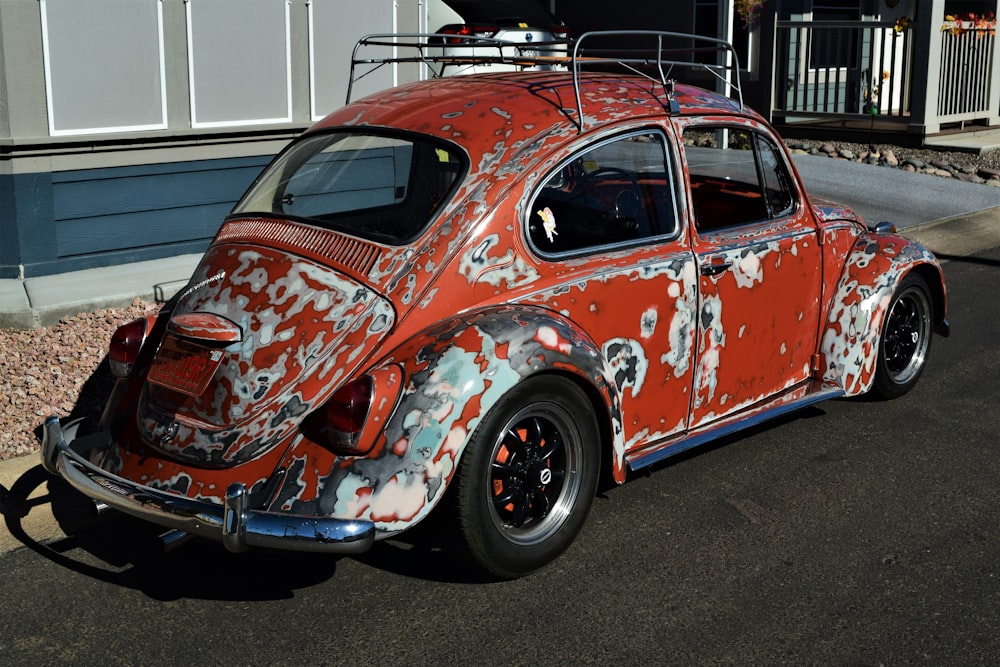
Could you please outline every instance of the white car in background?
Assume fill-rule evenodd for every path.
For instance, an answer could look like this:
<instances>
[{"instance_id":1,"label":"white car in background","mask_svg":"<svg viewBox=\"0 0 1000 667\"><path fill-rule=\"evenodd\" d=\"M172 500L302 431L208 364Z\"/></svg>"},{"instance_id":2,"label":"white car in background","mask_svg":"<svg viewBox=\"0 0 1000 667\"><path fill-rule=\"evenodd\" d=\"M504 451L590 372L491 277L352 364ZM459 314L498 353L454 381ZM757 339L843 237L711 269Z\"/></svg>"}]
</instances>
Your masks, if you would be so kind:
<instances>
[{"instance_id":1,"label":"white car in background","mask_svg":"<svg viewBox=\"0 0 1000 667\"><path fill-rule=\"evenodd\" d=\"M535 0L438 0L431 2L428 8L428 26L438 35L455 35L450 39L445 36L442 56L464 56L479 58L492 55L509 57L519 55L533 57L550 55L557 58L566 56L566 43L570 36L570 29ZM480 64L464 66L447 65L442 74L453 75L511 71L518 69L561 69L562 65L545 65L522 68L509 64ZM519 47L508 48L500 43L513 43Z\"/></svg>"}]
</instances>

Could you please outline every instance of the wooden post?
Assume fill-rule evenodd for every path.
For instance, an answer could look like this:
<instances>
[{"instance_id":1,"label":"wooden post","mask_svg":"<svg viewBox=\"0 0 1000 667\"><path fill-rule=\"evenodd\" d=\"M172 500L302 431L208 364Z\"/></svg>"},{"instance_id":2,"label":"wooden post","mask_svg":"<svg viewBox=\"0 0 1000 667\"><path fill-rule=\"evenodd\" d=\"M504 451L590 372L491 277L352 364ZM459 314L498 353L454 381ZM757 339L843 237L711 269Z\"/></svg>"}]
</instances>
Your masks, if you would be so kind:
<instances>
[{"instance_id":1,"label":"wooden post","mask_svg":"<svg viewBox=\"0 0 1000 667\"><path fill-rule=\"evenodd\" d=\"M941 29L945 13L945 0L932 0L917 4L917 14L914 18L914 39L912 79L912 121L909 127L911 132L924 135L934 134L940 131L940 122L937 116L941 53Z\"/></svg>"}]
</instances>

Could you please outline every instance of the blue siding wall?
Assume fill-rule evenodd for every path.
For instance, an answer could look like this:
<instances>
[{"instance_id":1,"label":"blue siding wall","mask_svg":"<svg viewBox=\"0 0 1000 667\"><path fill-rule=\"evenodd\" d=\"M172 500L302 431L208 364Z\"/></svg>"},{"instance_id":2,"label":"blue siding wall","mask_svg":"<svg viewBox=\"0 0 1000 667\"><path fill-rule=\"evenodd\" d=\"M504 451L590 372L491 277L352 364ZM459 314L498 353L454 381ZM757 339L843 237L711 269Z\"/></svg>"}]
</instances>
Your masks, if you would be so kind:
<instances>
[{"instance_id":1,"label":"blue siding wall","mask_svg":"<svg viewBox=\"0 0 1000 667\"><path fill-rule=\"evenodd\" d=\"M15 206L13 182L13 178L8 175L0 175L0 279L8 279L18 277L17 266L19 258L17 236L16 219L13 214Z\"/></svg>"},{"instance_id":2,"label":"blue siding wall","mask_svg":"<svg viewBox=\"0 0 1000 667\"><path fill-rule=\"evenodd\" d=\"M25 277L51 274L203 251L236 201L272 156L251 157L21 175L6 179L13 196L4 196L5 182L0 178L0 213L5 223L0 229L0 277L16 277L17 265L23 265Z\"/></svg>"}]
</instances>

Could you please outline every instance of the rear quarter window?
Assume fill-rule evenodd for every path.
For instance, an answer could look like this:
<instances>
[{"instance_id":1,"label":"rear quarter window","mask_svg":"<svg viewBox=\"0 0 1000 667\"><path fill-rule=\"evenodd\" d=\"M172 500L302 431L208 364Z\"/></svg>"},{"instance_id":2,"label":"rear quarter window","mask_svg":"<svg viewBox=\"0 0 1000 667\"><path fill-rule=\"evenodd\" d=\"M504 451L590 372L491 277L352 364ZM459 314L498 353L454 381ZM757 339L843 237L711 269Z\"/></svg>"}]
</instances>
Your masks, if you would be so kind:
<instances>
[{"instance_id":1,"label":"rear quarter window","mask_svg":"<svg viewBox=\"0 0 1000 667\"><path fill-rule=\"evenodd\" d=\"M233 210L234 215L273 215L303 220L373 240L393 244L403 244L415 238L425 229L446 201L466 169L466 160L458 150L440 142L419 138L351 132L332 132L304 137L276 158Z\"/></svg>"}]
</instances>

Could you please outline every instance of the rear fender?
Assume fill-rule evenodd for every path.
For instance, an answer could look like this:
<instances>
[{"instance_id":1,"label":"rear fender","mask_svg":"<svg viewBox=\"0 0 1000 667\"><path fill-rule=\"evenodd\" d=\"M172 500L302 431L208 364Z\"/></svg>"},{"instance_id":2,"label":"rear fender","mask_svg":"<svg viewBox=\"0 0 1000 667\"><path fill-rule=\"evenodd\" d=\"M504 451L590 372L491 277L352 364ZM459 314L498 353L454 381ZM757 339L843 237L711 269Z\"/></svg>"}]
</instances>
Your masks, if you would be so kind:
<instances>
[{"instance_id":1,"label":"rear fender","mask_svg":"<svg viewBox=\"0 0 1000 667\"><path fill-rule=\"evenodd\" d=\"M945 295L943 271L932 253L919 244L895 235L863 234L856 242L849 256L831 303L820 346L820 366L817 373L825 382L841 387L848 396L864 394L872 387L883 323L893 295L903 278L911 271L919 271L928 283L934 305L935 328L940 331L944 325Z\"/></svg>"},{"instance_id":2,"label":"rear fender","mask_svg":"<svg viewBox=\"0 0 1000 667\"><path fill-rule=\"evenodd\" d=\"M577 378L606 408L615 454L615 465L624 469L619 391L614 385L614 375L594 342L581 337L567 319L549 311L507 305L499 309L465 315L437 325L390 355L383 363L402 366L406 385L377 445L367 457L340 458L324 482L320 500L321 513L339 517L373 520L382 536L405 529L425 517L440 500L477 425L500 397L525 378L539 373L558 372Z\"/></svg>"}]
</instances>

